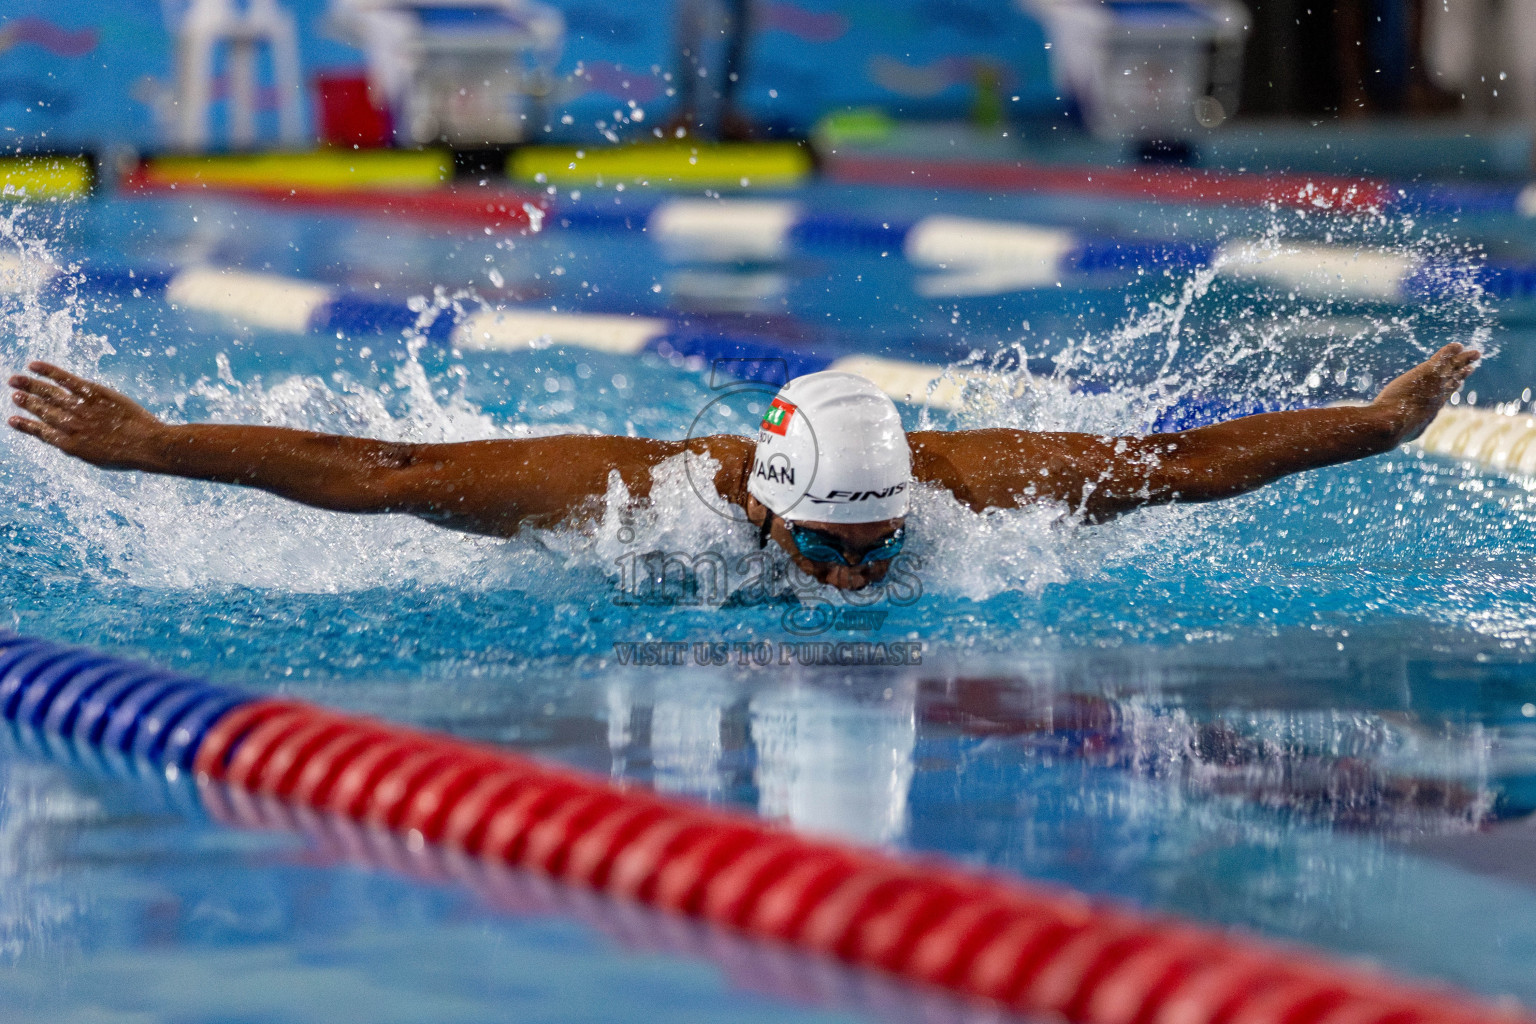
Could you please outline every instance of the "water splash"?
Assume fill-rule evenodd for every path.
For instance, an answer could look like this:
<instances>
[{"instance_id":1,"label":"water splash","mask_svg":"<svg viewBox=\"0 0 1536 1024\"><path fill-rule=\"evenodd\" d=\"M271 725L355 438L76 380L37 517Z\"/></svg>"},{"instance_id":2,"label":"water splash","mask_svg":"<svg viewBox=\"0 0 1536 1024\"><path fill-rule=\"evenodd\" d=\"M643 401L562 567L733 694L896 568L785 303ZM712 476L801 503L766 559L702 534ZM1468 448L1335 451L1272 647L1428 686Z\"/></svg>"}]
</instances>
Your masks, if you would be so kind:
<instances>
[{"instance_id":1,"label":"water splash","mask_svg":"<svg viewBox=\"0 0 1536 1024\"><path fill-rule=\"evenodd\" d=\"M1128 313L1108 329L1094 328L1066 338L1023 335L999 352L977 352L957 365L942 386L961 386L965 400L955 416L925 420L959 428L994 426L1101 433L1144 433L1189 403L1215 403L1232 415L1268 408L1290 408L1372 397L1385 382L1453 339L1479 349L1490 359L1499 353L1494 302L1475 279L1481 249L1424 227L1410 217L1310 218L1305 212L1275 212L1258 237L1227 241L1215 262L1190 270L1138 271L1140 282L1127 291ZM1323 273L1297 276L1292 268L1309 260L1317 245L1326 246L1332 260L1360 279L1350 286ZM1288 270L1266 281L1265 268L1272 264ZM1042 376L1037 367L1048 359L1054 368ZM1240 265L1253 272L1235 276L1229 268Z\"/></svg>"},{"instance_id":2,"label":"water splash","mask_svg":"<svg viewBox=\"0 0 1536 1024\"><path fill-rule=\"evenodd\" d=\"M1221 506L1147 509L1102 526L1082 527L1064 508L1048 505L976 515L945 492L917 489L910 547L921 600L887 609L887 629L965 650L1004 650L1043 644L1226 637L1252 630L1335 629L1350 609L1388 618L1421 615L1521 644L1536 638L1536 627L1516 604L1536 584L1523 569L1499 577L1468 569L1464 582L1434 568L1469 541L1517 561L1533 548L1531 504L1509 489L1469 493L1477 474L1396 456L1299 478ZM650 503L634 509L616 484L592 521L503 541L464 536L403 516L344 516L303 508L254 491L177 480L101 473L8 431L0 442L0 479L19 495L7 550L53 579L79 578L107 593L119 585L173 592L213 610L236 588L271 595L386 592L378 617L423 591L455 596L521 594L574 619L611 605L628 557L649 552L715 555L731 564L757 553L755 532L697 499L681 463L661 467ZM923 412L914 425L1072 430L1109 434L1143 432L1182 402L1215 394L1237 402L1296 404L1367 392L1456 329L1469 338L1488 331L1486 302L1472 289L1414 307L1374 308L1342 300L1290 298L1228 280L1211 267L1159 279L1157 291L1118 326L1056 341L1024 336L1008 359L973 359L960 367L968 401L948 419ZM560 392L535 427L508 418L564 375L581 376L598 357L535 353L471 370L463 357L430 348L419 330L400 359L379 374L263 374L220 355L215 373L161 400L162 411L187 419L274 424L420 443L602 430L679 435L710 395L686 370L626 363L623 376L651 373L668 393L634 402L629 382L593 402ZM0 232L17 253L1 351L13 362L38 354L92 372L112 346L76 326L85 319L78 305L50 310L41 291L59 263L14 214ZM844 595L794 576L781 552L770 548L775 584L758 611L746 606L751 577L733 573L698 618L652 607L620 615L620 624L673 622L691 629L776 630L784 601L847 603ZM480 300L471 292L439 291L416 302L423 332L443 309ZM1333 221L1330 232L1357 231L1360 245L1380 245L1386 227L1346 228ZM602 649L608 627L576 628L579 647ZM1020 368L1049 352L1054 372L1032 375ZM1278 228L1258 245L1283 251L1292 236ZM1480 595L1470 616L1446 590ZM1424 258L1449 259L1434 241L1423 241ZM107 372L121 382L124 362L112 361Z\"/></svg>"}]
</instances>

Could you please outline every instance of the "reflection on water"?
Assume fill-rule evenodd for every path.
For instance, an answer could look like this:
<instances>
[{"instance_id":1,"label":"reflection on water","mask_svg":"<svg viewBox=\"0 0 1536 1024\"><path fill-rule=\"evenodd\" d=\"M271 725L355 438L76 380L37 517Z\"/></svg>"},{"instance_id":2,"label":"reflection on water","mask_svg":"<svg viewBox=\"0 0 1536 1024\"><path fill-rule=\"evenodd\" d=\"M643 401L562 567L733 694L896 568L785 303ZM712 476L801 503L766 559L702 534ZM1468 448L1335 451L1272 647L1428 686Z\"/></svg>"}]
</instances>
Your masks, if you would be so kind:
<instances>
[{"instance_id":1,"label":"reflection on water","mask_svg":"<svg viewBox=\"0 0 1536 1024\"><path fill-rule=\"evenodd\" d=\"M760 812L768 817L785 819L801 830L839 836L861 843L878 843L902 839L906 833L916 734L916 718L909 684L894 679L874 700L855 700L808 685L780 687L752 699L749 731L756 746Z\"/></svg>"},{"instance_id":2,"label":"reflection on water","mask_svg":"<svg viewBox=\"0 0 1536 1024\"><path fill-rule=\"evenodd\" d=\"M928 745L1006 743L1021 767L1094 773L1110 771L1177 793L1181 800L1229 803L1268 826L1276 819L1395 837L1467 833L1500 816L1526 812L1526 806L1499 800L1490 775L1496 738L1481 726L1431 727L1408 715L1360 711L1192 710L1177 696L1154 698L1068 691L1007 676L872 676L857 683L804 676L764 688L735 687L683 674L644 680L624 675L605 684L608 739L614 775L641 777L663 792L754 806L765 817L785 820L799 829L872 845L906 840L920 723Z\"/></svg>"},{"instance_id":3,"label":"reflection on water","mask_svg":"<svg viewBox=\"0 0 1536 1024\"><path fill-rule=\"evenodd\" d=\"M52 944L80 915L80 899L57 885L61 849L72 835L103 815L97 802L71 788L64 778L35 764L10 763L0 784L0 962L13 963L26 952Z\"/></svg>"},{"instance_id":4,"label":"reflection on water","mask_svg":"<svg viewBox=\"0 0 1536 1024\"><path fill-rule=\"evenodd\" d=\"M303 808L293 808L263 796L253 796L212 782L199 784L198 792L214 820L237 828L293 832L305 837L304 863L319 866L355 866L390 872L431 884L454 884L466 887L490 909L524 918L557 916L578 921L629 950L699 959L717 965L733 988L798 1005L850 1010L874 1020L931 1024L1016 1020L991 1008L968 1005L936 992L915 989L877 974L847 969L830 958L800 953L792 948L753 941L698 921L664 913L582 888L560 884L537 872L516 870L454 851L414 844L395 834Z\"/></svg>"},{"instance_id":5,"label":"reflection on water","mask_svg":"<svg viewBox=\"0 0 1536 1024\"><path fill-rule=\"evenodd\" d=\"M1057 692L1003 678L961 678L923 683L919 700L924 721L942 723L963 734L1011 737L1038 754L1079 760L1085 765L1114 767L1140 777L1169 781L1190 798L1230 798L1306 822L1387 834L1435 834L1471 831L1490 817L1495 800L1486 780L1492 742L1480 727L1434 732L1401 715L1393 718L1367 712L1315 711L1241 711L1197 717L1180 704Z\"/></svg>"},{"instance_id":6,"label":"reflection on water","mask_svg":"<svg viewBox=\"0 0 1536 1024\"><path fill-rule=\"evenodd\" d=\"M1010 671L802 672L789 678L714 671L553 672L547 683L464 676L447 714L439 687L295 687L298 694L485 739L513 739L517 746L675 794L752 808L807 830L959 858L1153 907L1372 956L1401 971L1536 1001L1522 944L1535 939L1536 891L1478 853L1485 836L1501 836L1503 857L1528 859L1533 844L1489 826L1528 807L1520 790L1533 771L1521 718L1499 721L1498 694L1524 686L1521 666L1490 666L1472 679L1413 661L1369 672L1378 685L1325 712L1307 695L1308 680L1347 678L1349 661L1304 665L1296 644L1289 670L1141 650L1134 680L1122 652L1015 662ZM595 909L590 900L517 877L488 883L466 865L236 795L218 805L226 819L309 833L310 854L281 843L234 843L189 816L185 780L141 779L129 795L38 764L42 755L85 763L82 755L23 736L23 750L6 754L0 828L10 879L8 936L22 966L42 968L45 950L66 949L76 971L105 966L86 937L111 934L113 949L138 949L141 935L158 934L193 974L208 968L205 932L305 945L299 905L311 889L328 914L377 916L380 911L339 881L264 876L275 864L333 873L349 862L464 885L521 918L557 911L642 948L724 963L719 945L694 931ZM411 928L432 948L453 947L462 915L445 896L415 897ZM727 958L767 977L790 970L736 949ZM198 894L210 889L240 891L254 871L264 894L240 901ZM843 979L831 1004L868 1013L868 992L852 1002ZM1477 691L1493 704L1469 720L1467 699Z\"/></svg>"},{"instance_id":7,"label":"reflection on water","mask_svg":"<svg viewBox=\"0 0 1536 1024\"><path fill-rule=\"evenodd\" d=\"M1517 661L1469 672L1450 658L1378 642L1349 657L1309 638L1290 638L1223 661L1206 652L1148 650L1042 656L991 672L916 670L905 673L804 672L787 680L698 672L600 673L611 773L691 795L748 806L807 830L949 855L1147 905L1376 958L1406 973L1450 980L1487 993L1536 998L1523 949L1536 940L1536 888L1525 865L1536 850L1536 830L1528 826L1536 764L1536 730L1521 710L1531 673Z\"/></svg>"},{"instance_id":8,"label":"reflection on water","mask_svg":"<svg viewBox=\"0 0 1536 1024\"><path fill-rule=\"evenodd\" d=\"M716 688L684 675L639 682L625 677L607 684L608 735L615 776L644 770L648 751L650 784L660 791L718 802L725 800L750 805L766 818L785 821L800 830L873 845L902 839L906 829L916 730L911 697L897 698L894 687L872 700L854 700L804 681L749 694L734 688Z\"/></svg>"}]
</instances>

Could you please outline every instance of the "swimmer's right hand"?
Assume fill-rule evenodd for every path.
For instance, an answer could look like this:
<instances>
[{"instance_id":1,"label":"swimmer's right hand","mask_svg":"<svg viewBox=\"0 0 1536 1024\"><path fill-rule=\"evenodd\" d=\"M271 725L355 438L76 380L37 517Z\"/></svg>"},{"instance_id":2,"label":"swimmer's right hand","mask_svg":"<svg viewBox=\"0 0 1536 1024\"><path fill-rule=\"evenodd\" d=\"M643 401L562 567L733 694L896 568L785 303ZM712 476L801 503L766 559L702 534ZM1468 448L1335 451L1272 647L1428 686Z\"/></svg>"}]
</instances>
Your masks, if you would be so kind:
<instances>
[{"instance_id":1,"label":"swimmer's right hand","mask_svg":"<svg viewBox=\"0 0 1536 1024\"><path fill-rule=\"evenodd\" d=\"M13 403L31 416L11 416L7 422L13 429L34 436L66 453L104 469L142 469L152 467L165 426L159 420L123 394L43 361L30 362L27 369L36 376L16 375L9 378Z\"/></svg>"}]
</instances>

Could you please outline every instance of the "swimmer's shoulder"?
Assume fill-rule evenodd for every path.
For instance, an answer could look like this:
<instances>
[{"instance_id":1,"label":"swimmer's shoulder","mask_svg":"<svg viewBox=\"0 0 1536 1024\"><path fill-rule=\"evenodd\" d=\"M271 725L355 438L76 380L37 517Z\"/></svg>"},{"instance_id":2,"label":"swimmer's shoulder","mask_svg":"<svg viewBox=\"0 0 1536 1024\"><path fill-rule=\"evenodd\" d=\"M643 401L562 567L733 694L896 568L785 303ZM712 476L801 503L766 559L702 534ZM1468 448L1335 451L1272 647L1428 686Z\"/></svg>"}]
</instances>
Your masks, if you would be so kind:
<instances>
[{"instance_id":1,"label":"swimmer's shoulder","mask_svg":"<svg viewBox=\"0 0 1536 1024\"><path fill-rule=\"evenodd\" d=\"M1085 434L1027 431L1008 427L957 431L915 431L908 434L913 456L913 473L916 480L944 487L975 510L1016 506L1040 499L1065 500L1080 492L1085 473L1103 465L1104 439Z\"/></svg>"},{"instance_id":2,"label":"swimmer's shoulder","mask_svg":"<svg viewBox=\"0 0 1536 1024\"><path fill-rule=\"evenodd\" d=\"M1053 447L1050 441L1052 435L1009 428L985 428L970 430L946 431L910 431L907 436L913 455L914 475L921 479L928 475L939 476L986 462L1002 459L1028 458Z\"/></svg>"},{"instance_id":3,"label":"swimmer's shoulder","mask_svg":"<svg viewBox=\"0 0 1536 1024\"><path fill-rule=\"evenodd\" d=\"M710 435L698 438L693 438L681 443L686 450L692 454L711 458L719 464L715 479L716 489L726 500L745 505L746 498L746 483L756 445L755 438L736 435Z\"/></svg>"},{"instance_id":4,"label":"swimmer's shoulder","mask_svg":"<svg viewBox=\"0 0 1536 1024\"><path fill-rule=\"evenodd\" d=\"M1087 452L1097 451L1113 440L1098 435L1055 431L1032 431L1013 428L997 427L954 431L912 431L907 434L914 458L914 473L920 476L919 465L932 462L936 467L944 462L1049 461L1075 458Z\"/></svg>"}]
</instances>

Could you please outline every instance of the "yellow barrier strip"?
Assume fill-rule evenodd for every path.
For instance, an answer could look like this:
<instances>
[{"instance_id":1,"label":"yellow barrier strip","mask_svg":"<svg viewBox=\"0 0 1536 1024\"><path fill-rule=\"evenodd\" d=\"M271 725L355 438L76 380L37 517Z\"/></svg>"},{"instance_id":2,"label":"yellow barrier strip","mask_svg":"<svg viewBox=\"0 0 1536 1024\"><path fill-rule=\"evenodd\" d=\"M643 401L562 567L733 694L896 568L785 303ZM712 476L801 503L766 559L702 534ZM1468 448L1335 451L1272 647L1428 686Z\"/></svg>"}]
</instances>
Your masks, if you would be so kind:
<instances>
[{"instance_id":1,"label":"yellow barrier strip","mask_svg":"<svg viewBox=\"0 0 1536 1024\"><path fill-rule=\"evenodd\" d=\"M603 147L564 148L527 146L511 153L506 172L514 180L543 184L574 185L636 184L657 187L763 188L786 187L803 182L814 170L809 148L792 142L732 143L695 143L682 142Z\"/></svg>"},{"instance_id":2,"label":"yellow barrier strip","mask_svg":"<svg viewBox=\"0 0 1536 1024\"><path fill-rule=\"evenodd\" d=\"M93 173L91 161L83 156L55 155L22 156L0 157L0 193L6 198L78 198L89 194L93 183Z\"/></svg>"},{"instance_id":3,"label":"yellow barrier strip","mask_svg":"<svg viewBox=\"0 0 1536 1024\"><path fill-rule=\"evenodd\" d=\"M299 153L229 154L201 156L163 156L148 158L139 170L144 182L151 185L205 185L217 187L244 187L270 189L288 187L310 190L376 188L403 189L430 189L439 187L454 176L452 155L436 150L319 150Z\"/></svg>"}]
</instances>

